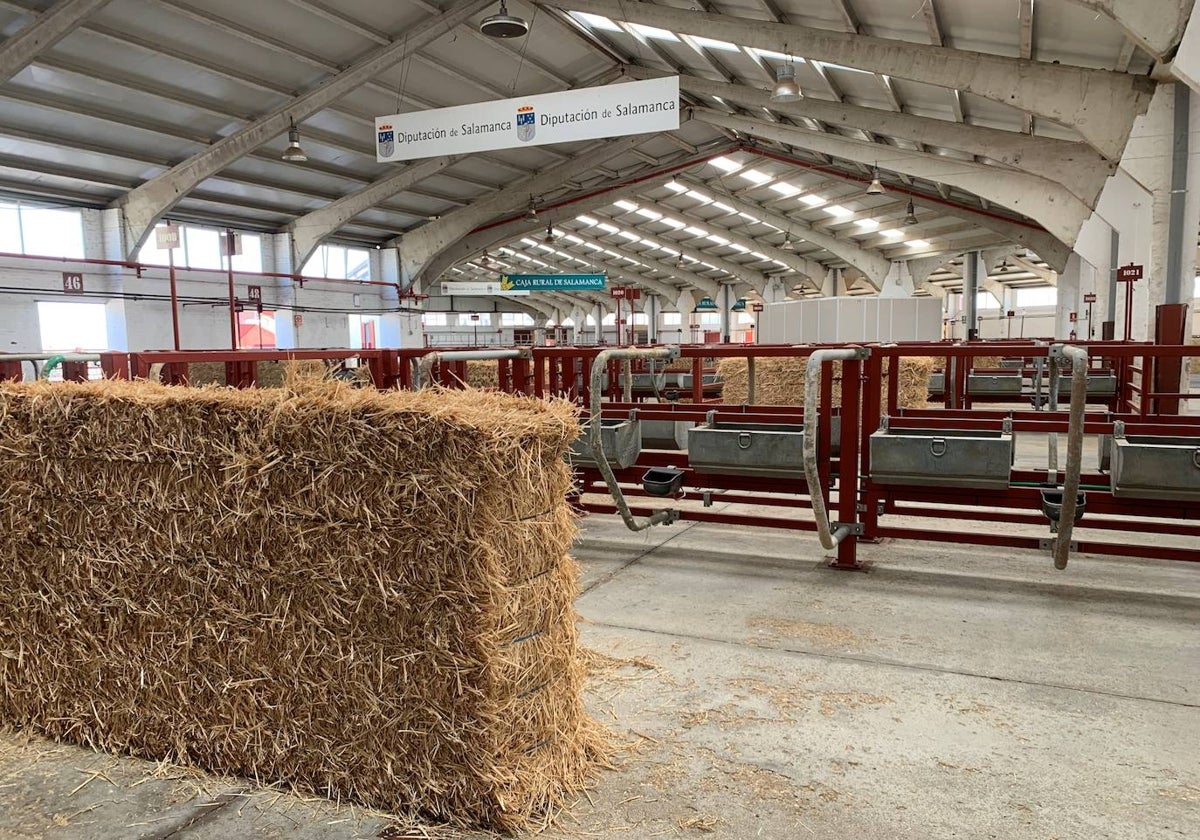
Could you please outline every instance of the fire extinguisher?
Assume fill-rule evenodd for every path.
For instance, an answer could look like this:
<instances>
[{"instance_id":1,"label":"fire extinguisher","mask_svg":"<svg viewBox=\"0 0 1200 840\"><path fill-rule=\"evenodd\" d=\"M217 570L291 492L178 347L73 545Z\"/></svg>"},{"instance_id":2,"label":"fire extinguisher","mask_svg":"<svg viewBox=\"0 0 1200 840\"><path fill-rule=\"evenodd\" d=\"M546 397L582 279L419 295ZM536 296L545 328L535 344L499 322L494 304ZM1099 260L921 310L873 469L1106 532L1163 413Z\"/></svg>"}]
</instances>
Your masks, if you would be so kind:
<instances>
[{"instance_id":1,"label":"fire extinguisher","mask_svg":"<svg viewBox=\"0 0 1200 840\"><path fill-rule=\"evenodd\" d=\"M1074 341L1076 340L1077 336L1077 334L1075 330L1071 330L1069 334L1069 340Z\"/></svg>"}]
</instances>

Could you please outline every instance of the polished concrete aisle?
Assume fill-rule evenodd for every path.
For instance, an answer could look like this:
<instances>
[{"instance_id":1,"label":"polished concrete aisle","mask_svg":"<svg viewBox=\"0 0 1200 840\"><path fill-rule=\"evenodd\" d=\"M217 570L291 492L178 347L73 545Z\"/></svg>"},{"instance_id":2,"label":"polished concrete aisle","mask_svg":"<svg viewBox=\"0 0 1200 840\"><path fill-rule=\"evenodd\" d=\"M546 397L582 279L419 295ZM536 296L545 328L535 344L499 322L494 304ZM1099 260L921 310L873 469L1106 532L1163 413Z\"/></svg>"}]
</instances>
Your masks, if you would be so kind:
<instances>
[{"instance_id":1,"label":"polished concrete aisle","mask_svg":"<svg viewBox=\"0 0 1200 840\"><path fill-rule=\"evenodd\" d=\"M812 535L683 523L633 535L609 517L588 520L575 552L583 564L582 633L591 664L590 704L623 745L616 764L544 837L898 838L1125 839L1200 837L1200 567L1079 557L1062 573L1039 554L924 544L885 544L861 549L874 566L870 574L829 572ZM12 736L0 737L0 837L273 838L462 837L432 828L399 827L355 809L312 801Z\"/></svg>"}]
</instances>

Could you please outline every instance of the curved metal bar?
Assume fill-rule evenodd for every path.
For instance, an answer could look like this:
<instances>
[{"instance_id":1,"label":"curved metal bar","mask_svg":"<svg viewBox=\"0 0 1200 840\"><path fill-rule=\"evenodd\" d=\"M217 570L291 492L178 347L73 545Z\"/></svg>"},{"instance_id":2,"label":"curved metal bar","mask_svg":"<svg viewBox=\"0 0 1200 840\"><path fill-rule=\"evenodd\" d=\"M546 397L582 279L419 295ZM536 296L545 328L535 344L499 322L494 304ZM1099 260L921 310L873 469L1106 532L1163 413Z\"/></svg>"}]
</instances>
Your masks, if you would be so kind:
<instances>
[{"instance_id":1,"label":"curved metal bar","mask_svg":"<svg viewBox=\"0 0 1200 840\"><path fill-rule=\"evenodd\" d=\"M854 347L842 349L817 350L809 356L805 376L805 387L803 456L805 473L813 512L822 546L827 549L834 549L852 530L848 526L841 526L831 532L824 492L820 479L817 456L818 422L820 373L823 363L828 362L869 358L870 352L868 348ZM857 470L856 465L843 465L842 469Z\"/></svg>"},{"instance_id":2,"label":"curved metal bar","mask_svg":"<svg viewBox=\"0 0 1200 840\"><path fill-rule=\"evenodd\" d=\"M609 360L616 359L626 363L633 359L658 360L670 361L679 357L679 348L674 346L659 348L613 348L602 350L593 361L590 383L590 416L587 432L593 460L603 477L620 515L628 528L633 531L641 531L658 524L671 524L679 519L678 510L670 509L660 510L649 517L640 519L634 516L631 512L603 448L601 405L604 373ZM626 374L626 384L632 377Z\"/></svg>"},{"instance_id":3,"label":"curved metal bar","mask_svg":"<svg viewBox=\"0 0 1200 840\"><path fill-rule=\"evenodd\" d=\"M1079 347L1058 344L1051 347L1051 357L1056 361L1070 361L1072 366L1072 378L1063 497L1059 521L1058 533L1054 548L1054 568L1061 570L1067 568L1080 483L1089 358L1086 350Z\"/></svg>"},{"instance_id":4,"label":"curved metal bar","mask_svg":"<svg viewBox=\"0 0 1200 840\"><path fill-rule=\"evenodd\" d=\"M425 387L432 379L432 369L435 364L444 361L498 360L507 359L530 359L532 355L530 350L526 349L506 350L437 351L427 354L421 358L417 368L416 383L417 388Z\"/></svg>"}]
</instances>

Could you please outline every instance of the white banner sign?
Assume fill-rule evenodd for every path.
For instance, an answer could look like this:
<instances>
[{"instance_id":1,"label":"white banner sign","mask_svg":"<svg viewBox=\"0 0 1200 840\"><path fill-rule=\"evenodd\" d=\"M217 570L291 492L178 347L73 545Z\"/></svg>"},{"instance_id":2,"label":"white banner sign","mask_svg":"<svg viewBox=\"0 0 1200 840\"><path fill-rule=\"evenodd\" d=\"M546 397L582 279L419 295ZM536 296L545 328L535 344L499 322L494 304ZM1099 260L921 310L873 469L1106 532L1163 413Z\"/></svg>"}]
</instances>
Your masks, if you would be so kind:
<instances>
[{"instance_id":1,"label":"white banner sign","mask_svg":"<svg viewBox=\"0 0 1200 840\"><path fill-rule=\"evenodd\" d=\"M462 295L477 296L488 295L527 296L531 293L527 290L505 290L502 286L501 282L498 278L496 281L442 281L441 286L441 292L443 296Z\"/></svg>"},{"instance_id":2,"label":"white banner sign","mask_svg":"<svg viewBox=\"0 0 1200 840\"><path fill-rule=\"evenodd\" d=\"M676 76L445 108L376 118L376 145L378 162L399 161L525 146L533 146L673 130L679 128L679 80Z\"/></svg>"}]
</instances>

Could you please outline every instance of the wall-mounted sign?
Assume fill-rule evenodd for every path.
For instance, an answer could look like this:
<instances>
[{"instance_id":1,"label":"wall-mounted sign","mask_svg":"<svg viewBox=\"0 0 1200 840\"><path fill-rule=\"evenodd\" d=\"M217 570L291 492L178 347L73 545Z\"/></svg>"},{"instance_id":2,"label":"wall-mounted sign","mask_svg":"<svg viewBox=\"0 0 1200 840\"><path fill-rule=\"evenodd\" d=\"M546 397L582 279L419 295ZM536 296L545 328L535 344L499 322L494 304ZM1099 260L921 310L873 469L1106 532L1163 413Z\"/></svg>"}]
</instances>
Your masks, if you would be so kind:
<instances>
[{"instance_id":1,"label":"wall-mounted sign","mask_svg":"<svg viewBox=\"0 0 1200 840\"><path fill-rule=\"evenodd\" d=\"M1014 310L1007 310L1006 312L1006 316L1007 318L1011 318L1015 317L1016 314Z\"/></svg>"},{"instance_id":2,"label":"wall-mounted sign","mask_svg":"<svg viewBox=\"0 0 1200 840\"><path fill-rule=\"evenodd\" d=\"M444 108L376 118L375 141L378 162L406 161L415 159L526 146L533 146L674 130L679 127L679 78L675 76Z\"/></svg>"},{"instance_id":3,"label":"wall-mounted sign","mask_svg":"<svg viewBox=\"0 0 1200 840\"><path fill-rule=\"evenodd\" d=\"M461 295L472 296L490 295L527 296L531 293L527 290L507 290L503 288L500 280L494 281L445 281L441 283L441 294L445 296Z\"/></svg>"},{"instance_id":4,"label":"wall-mounted sign","mask_svg":"<svg viewBox=\"0 0 1200 840\"><path fill-rule=\"evenodd\" d=\"M250 302L260 303L262 300L262 288L258 285L248 285L248 298Z\"/></svg>"},{"instance_id":5,"label":"wall-mounted sign","mask_svg":"<svg viewBox=\"0 0 1200 840\"><path fill-rule=\"evenodd\" d=\"M1140 265L1131 264L1117 268L1117 280L1120 282L1134 282L1143 278L1144 274L1144 267Z\"/></svg>"},{"instance_id":6,"label":"wall-mounted sign","mask_svg":"<svg viewBox=\"0 0 1200 840\"><path fill-rule=\"evenodd\" d=\"M606 274L510 274L500 276L499 280L502 288L505 292L525 290L530 291L561 291L604 290L606 286Z\"/></svg>"},{"instance_id":7,"label":"wall-mounted sign","mask_svg":"<svg viewBox=\"0 0 1200 840\"><path fill-rule=\"evenodd\" d=\"M1077 322L1077 312L1069 312L1069 322L1073 323Z\"/></svg>"},{"instance_id":8,"label":"wall-mounted sign","mask_svg":"<svg viewBox=\"0 0 1200 840\"><path fill-rule=\"evenodd\" d=\"M641 299L641 290L634 287L614 287L610 289L610 296L616 299L637 300Z\"/></svg>"},{"instance_id":9,"label":"wall-mounted sign","mask_svg":"<svg viewBox=\"0 0 1200 840\"><path fill-rule=\"evenodd\" d=\"M1094 293L1086 293L1083 297L1083 302L1091 304L1097 302L1097 295Z\"/></svg>"},{"instance_id":10,"label":"wall-mounted sign","mask_svg":"<svg viewBox=\"0 0 1200 840\"><path fill-rule=\"evenodd\" d=\"M754 302L752 305L752 311L756 312L756 313L764 311L764 304L760 302Z\"/></svg>"},{"instance_id":11,"label":"wall-mounted sign","mask_svg":"<svg viewBox=\"0 0 1200 840\"><path fill-rule=\"evenodd\" d=\"M63 292L68 294L77 293L82 293L84 290L84 283L83 274L78 272L62 272Z\"/></svg>"},{"instance_id":12,"label":"wall-mounted sign","mask_svg":"<svg viewBox=\"0 0 1200 840\"><path fill-rule=\"evenodd\" d=\"M156 246L158 250L172 250L180 247L180 227L173 225L165 225L155 229Z\"/></svg>"},{"instance_id":13,"label":"wall-mounted sign","mask_svg":"<svg viewBox=\"0 0 1200 840\"><path fill-rule=\"evenodd\" d=\"M242 255L242 238L240 234L236 233L222 233L220 236L220 256L224 257Z\"/></svg>"}]
</instances>

